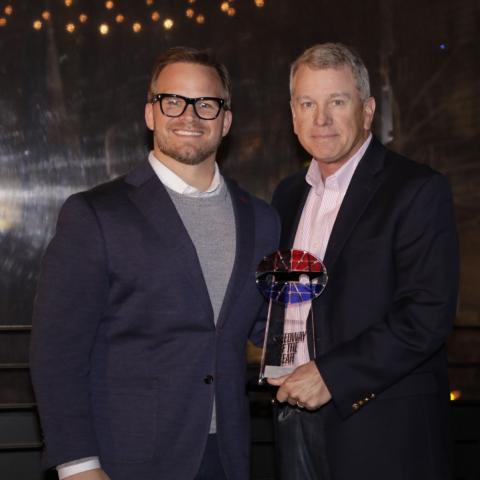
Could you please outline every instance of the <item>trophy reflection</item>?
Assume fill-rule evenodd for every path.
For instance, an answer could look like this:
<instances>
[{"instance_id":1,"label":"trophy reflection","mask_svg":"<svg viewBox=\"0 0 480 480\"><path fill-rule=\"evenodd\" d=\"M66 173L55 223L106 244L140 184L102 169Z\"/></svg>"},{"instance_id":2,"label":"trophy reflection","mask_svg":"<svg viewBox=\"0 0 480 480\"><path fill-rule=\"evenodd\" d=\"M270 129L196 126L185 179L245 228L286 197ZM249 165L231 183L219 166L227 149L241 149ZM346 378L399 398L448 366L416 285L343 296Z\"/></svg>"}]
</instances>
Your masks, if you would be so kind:
<instances>
[{"instance_id":1,"label":"trophy reflection","mask_svg":"<svg viewBox=\"0 0 480 480\"><path fill-rule=\"evenodd\" d=\"M257 267L256 278L257 286L268 302L267 322L260 367L259 383L263 383L266 378L276 378L290 373L297 367L315 358L315 332L313 312L313 300L321 294L327 282L327 272L322 262L312 254L303 250L278 250L264 258Z\"/></svg>"}]
</instances>

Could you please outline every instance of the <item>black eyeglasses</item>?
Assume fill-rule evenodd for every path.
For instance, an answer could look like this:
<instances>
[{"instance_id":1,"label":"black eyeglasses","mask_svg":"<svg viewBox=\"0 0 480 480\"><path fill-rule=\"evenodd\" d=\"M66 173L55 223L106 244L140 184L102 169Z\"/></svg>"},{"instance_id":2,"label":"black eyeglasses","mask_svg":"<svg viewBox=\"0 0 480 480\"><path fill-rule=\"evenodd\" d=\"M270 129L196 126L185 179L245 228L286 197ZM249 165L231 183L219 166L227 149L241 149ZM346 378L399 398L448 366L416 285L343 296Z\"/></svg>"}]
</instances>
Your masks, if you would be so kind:
<instances>
[{"instance_id":1,"label":"black eyeglasses","mask_svg":"<svg viewBox=\"0 0 480 480\"><path fill-rule=\"evenodd\" d=\"M201 119L208 120L213 120L217 118L222 108L226 110L229 108L225 105L225 99L214 97L208 97L190 98L175 94L160 93L153 95L151 102L154 103L159 102L161 111L165 115L169 117L179 117L184 113L188 105L192 104L196 115Z\"/></svg>"}]
</instances>

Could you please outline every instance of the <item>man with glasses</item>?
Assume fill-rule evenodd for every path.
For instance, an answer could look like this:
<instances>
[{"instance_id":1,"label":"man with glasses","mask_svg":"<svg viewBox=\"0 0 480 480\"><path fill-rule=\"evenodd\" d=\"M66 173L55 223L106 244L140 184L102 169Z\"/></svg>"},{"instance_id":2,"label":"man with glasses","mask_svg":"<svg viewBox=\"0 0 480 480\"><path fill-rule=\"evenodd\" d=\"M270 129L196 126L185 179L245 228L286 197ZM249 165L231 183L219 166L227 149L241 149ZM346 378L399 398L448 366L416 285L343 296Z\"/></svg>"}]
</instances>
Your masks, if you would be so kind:
<instances>
[{"instance_id":1,"label":"man with glasses","mask_svg":"<svg viewBox=\"0 0 480 480\"><path fill-rule=\"evenodd\" d=\"M249 335L258 341L259 325L253 328L262 300L253 280L255 267L262 257L276 248L279 226L276 214L265 203L253 197L221 175L215 160L217 149L232 124L231 89L228 71L207 52L188 48L172 48L156 61L151 80L145 112L146 125L153 131L153 150L146 161L124 177L68 198L60 213L56 234L48 248L40 276L34 316L31 354L32 374L46 446L45 466L57 466L61 480L111 480L247 479L249 475L249 432L248 403L245 391L245 344Z\"/></svg>"}]
</instances>

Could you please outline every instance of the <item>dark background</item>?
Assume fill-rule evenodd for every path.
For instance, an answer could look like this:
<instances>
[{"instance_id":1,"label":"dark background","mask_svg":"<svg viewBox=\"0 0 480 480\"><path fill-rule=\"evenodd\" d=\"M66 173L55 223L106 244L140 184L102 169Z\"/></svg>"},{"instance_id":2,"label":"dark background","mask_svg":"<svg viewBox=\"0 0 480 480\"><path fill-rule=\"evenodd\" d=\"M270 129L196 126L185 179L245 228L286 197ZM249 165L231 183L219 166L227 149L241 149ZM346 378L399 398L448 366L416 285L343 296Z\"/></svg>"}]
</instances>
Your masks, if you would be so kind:
<instances>
[{"instance_id":1,"label":"dark background","mask_svg":"<svg viewBox=\"0 0 480 480\"><path fill-rule=\"evenodd\" d=\"M28 342L35 285L42 253L52 235L58 209L68 195L120 175L145 158L150 141L142 118L150 69L154 59L164 48L177 45L212 48L228 67L234 80L232 131L221 149L220 161L225 173L237 179L248 190L268 200L278 180L299 169L308 159L292 134L289 107L288 79L289 63L311 44L337 40L356 47L370 69L373 95L378 99L374 132L393 149L444 172L451 181L456 205L462 257L461 290L455 328L449 343L451 389L460 391L460 398L453 403L453 437L455 444L455 479L480 479L476 458L480 453L480 161L478 157L480 150L480 57L478 43L480 31L480 3L476 0L265 0L262 8L253 0L232 0L228 6L236 10L232 17L221 11L219 0L115 0L110 11L101 0L73 0L70 7L62 0L0 0L0 479L41 479L37 458L41 446L28 372ZM251 389L254 430L254 478L271 478L266 466L271 464L271 438L265 394ZM98 29L103 21L109 25L109 34L101 35ZM162 24L169 17L174 26L167 31ZM142 24L139 32L132 31L134 21ZM76 26L72 34L65 28L70 22ZM159 12L160 21L152 21L152 12ZM122 13L124 23L116 23L115 16ZM185 15L189 7L195 12L191 19ZM78 20L81 13L88 17L84 24ZM204 14L204 23L197 23L197 15ZM42 22L41 29L34 29L36 19ZM46 10L51 14L47 21L41 16Z\"/></svg>"}]
</instances>

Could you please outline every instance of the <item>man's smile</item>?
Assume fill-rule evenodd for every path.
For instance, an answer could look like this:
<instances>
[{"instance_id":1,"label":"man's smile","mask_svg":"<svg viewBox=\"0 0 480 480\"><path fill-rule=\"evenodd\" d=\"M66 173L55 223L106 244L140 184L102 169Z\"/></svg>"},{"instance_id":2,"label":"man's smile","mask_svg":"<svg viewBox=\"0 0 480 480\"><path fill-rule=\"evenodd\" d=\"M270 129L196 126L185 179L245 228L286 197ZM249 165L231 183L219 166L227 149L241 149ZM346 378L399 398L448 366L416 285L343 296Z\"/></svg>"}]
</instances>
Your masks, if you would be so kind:
<instances>
[{"instance_id":1,"label":"man's smile","mask_svg":"<svg viewBox=\"0 0 480 480\"><path fill-rule=\"evenodd\" d=\"M203 132L198 130L175 129L174 129L172 129L173 133L176 135L180 136L197 137L203 135Z\"/></svg>"}]
</instances>

